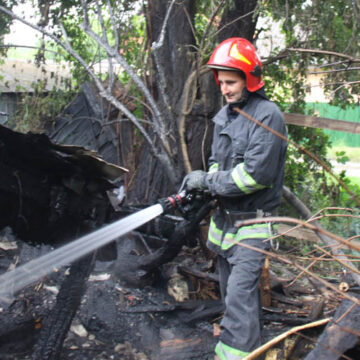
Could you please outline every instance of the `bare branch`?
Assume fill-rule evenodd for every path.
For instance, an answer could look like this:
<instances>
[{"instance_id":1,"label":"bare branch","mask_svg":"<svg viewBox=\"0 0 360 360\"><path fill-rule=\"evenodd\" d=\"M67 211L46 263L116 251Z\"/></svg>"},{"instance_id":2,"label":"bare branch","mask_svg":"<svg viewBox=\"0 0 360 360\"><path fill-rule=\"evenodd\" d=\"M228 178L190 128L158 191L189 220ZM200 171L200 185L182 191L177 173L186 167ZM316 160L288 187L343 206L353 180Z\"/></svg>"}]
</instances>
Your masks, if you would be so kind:
<instances>
[{"instance_id":1,"label":"bare branch","mask_svg":"<svg viewBox=\"0 0 360 360\"><path fill-rule=\"evenodd\" d=\"M336 286L325 280L321 278L307 269L293 261L289 259L269 251L263 250L240 241L236 243L237 246L241 246L252 250L260 252L272 258L274 258L284 263L289 265L294 266L299 270L304 272L311 278L316 280L327 288L332 290L336 293L340 294L343 297L347 299L360 306L360 300L355 297L340 291ZM296 219L287 218L289 222L293 221L297 222Z\"/></svg>"},{"instance_id":2,"label":"bare branch","mask_svg":"<svg viewBox=\"0 0 360 360\"><path fill-rule=\"evenodd\" d=\"M0 44L0 48L13 48L11 47L18 48L25 48L39 50L49 52L56 54L58 54L59 53L53 50L39 47L35 46L22 45L12 44Z\"/></svg>"},{"instance_id":3,"label":"bare branch","mask_svg":"<svg viewBox=\"0 0 360 360\"><path fill-rule=\"evenodd\" d=\"M218 35L218 34L226 28L230 26L234 23L241 19L242 19L249 16L250 15L254 13L255 13L256 9L255 9L251 11L246 14L240 16L226 24L215 33L214 36Z\"/></svg>"},{"instance_id":4,"label":"bare branch","mask_svg":"<svg viewBox=\"0 0 360 360\"><path fill-rule=\"evenodd\" d=\"M82 25L82 29L100 45L107 53L111 57L116 59L116 60L128 74L139 88L142 92L152 108L155 114L154 119L154 125L156 134L158 135L161 141L162 146L166 150L169 155L170 151L170 148L168 143L167 134L161 114L155 101L147 88L143 82L123 57L119 53L115 48L111 47L107 40L103 41L91 28L87 19ZM82 0L83 5L83 9L86 9L86 1Z\"/></svg>"},{"instance_id":5,"label":"bare branch","mask_svg":"<svg viewBox=\"0 0 360 360\"><path fill-rule=\"evenodd\" d=\"M172 0L167 11L162 27L158 41L153 43L152 46L153 50L156 50L162 47L164 42L165 37L165 33L169 18L171 12L176 0Z\"/></svg>"},{"instance_id":6,"label":"bare branch","mask_svg":"<svg viewBox=\"0 0 360 360\"><path fill-rule=\"evenodd\" d=\"M273 130L273 129L257 120L236 106L235 108L233 109L246 118L252 121L258 125L292 145L307 155L317 163L331 175L346 191L360 207L360 201L357 197L350 189L345 182L336 175L326 163L320 159L314 154L290 139L286 137L277 131Z\"/></svg>"},{"instance_id":7,"label":"bare branch","mask_svg":"<svg viewBox=\"0 0 360 360\"><path fill-rule=\"evenodd\" d=\"M329 73L344 72L358 70L360 70L360 67L350 67L348 68L338 69L322 71L313 71L308 73L311 74L316 74L314 75L321 74Z\"/></svg>"},{"instance_id":8,"label":"bare branch","mask_svg":"<svg viewBox=\"0 0 360 360\"><path fill-rule=\"evenodd\" d=\"M116 51L119 51L119 38L114 15L111 4L109 0L107 0L107 7L109 12L111 24L112 24L112 27L115 40L115 44L114 47Z\"/></svg>"},{"instance_id":9,"label":"bare branch","mask_svg":"<svg viewBox=\"0 0 360 360\"><path fill-rule=\"evenodd\" d=\"M339 257L332 255L328 250L327 252L324 248L317 246L319 245L314 244L315 248L316 248L324 253L324 255L326 255L332 258L336 261L340 263L341 265L345 267L349 270L352 271L357 274L360 275L360 271L358 270L354 267L352 266L351 268L348 264L348 262L342 261L344 260L337 258Z\"/></svg>"},{"instance_id":10,"label":"bare branch","mask_svg":"<svg viewBox=\"0 0 360 360\"><path fill-rule=\"evenodd\" d=\"M107 32L103 15L102 14L102 10L98 0L96 0L97 13L98 17L98 21L101 27L101 28L103 39L104 42L109 43L108 40L107 36Z\"/></svg>"},{"instance_id":11,"label":"bare branch","mask_svg":"<svg viewBox=\"0 0 360 360\"><path fill-rule=\"evenodd\" d=\"M350 85L359 84L360 82L360 81L352 81L350 82L346 82L342 84L331 92L332 96L334 94L342 88Z\"/></svg>"},{"instance_id":12,"label":"bare branch","mask_svg":"<svg viewBox=\"0 0 360 360\"><path fill-rule=\"evenodd\" d=\"M291 192L290 189L284 186L283 189L283 195L287 202L288 202L299 212L302 217L310 220L313 216L311 212L302 201ZM352 247L354 246L351 241L338 237L334 238L323 232L317 232L316 233L323 242L329 246L337 245L339 243ZM341 250L339 249L332 248L332 252L336 255L345 258ZM353 279L360 285L360 276L352 272ZM318 228L322 229L318 224ZM317 222L314 223L317 224Z\"/></svg>"},{"instance_id":13,"label":"bare branch","mask_svg":"<svg viewBox=\"0 0 360 360\"><path fill-rule=\"evenodd\" d=\"M347 59L349 62L354 63L358 63L360 62L360 58L356 58L346 54L342 53L335 52L331 51L315 49L309 49L293 48L289 48L286 50L293 52L298 52L311 53L325 55L335 56Z\"/></svg>"},{"instance_id":14,"label":"bare branch","mask_svg":"<svg viewBox=\"0 0 360 360\"><path fill-rule=\"evenodd\" d=\"M107 35L107 30L105 24L104 18L103 16L101 7L98 1L96 1L97 11L98 17L98 21L101 27L102 34L103 38L103 41L109 44L108 38ZM115 80L113 61L113 57L108 54L107 52L108 70L109 82L108 89L111 93L112 91ZM118 37L116 33L113 34L118 41ZM112 13L112 8L108 8L109 12Z\"/></svg>"},{"instance_id":15,"label":"bare branch","mask_svg":"<svg viewBox=\"0 0 360 360\"><path fill-rule=\"evenodd\" d=\"M51 39L76 59L81 64L91 77L98 88L100 96L102 97L121 111L133 122L150 146L150 149L154 156L163 164L171 182L175 184L176 182L172 164L167 152L161 153L158 151L148 133L135 116L119 101L108 91L104 87L99 79L91 68L86 62L71 46L63 26L60 24L59 26L62 30L65 38L65 42L61 41L60 38L49 32L43 28L31 23L0 5L0 11L13 18L42 33ZM143 93L153 110L155 115L155 130L161 141L165 149L168 148L167 143L166 135L164 128L161 124L161 116L156 104L148 90L143 83L119 53L107 43L105 43L90 29L88 29L88 35L92 37L106 50L109 55L114 57L134 81ZM88 23L88 15L84 13L85 23ZM86 5L83 0L83 10L86 10Z\"/></svg>"},{"instance_id":16,"label":"bare branch","mask_svg":"<svg viewBox=\"0 0 360 360\"><path fill-rule=\"evenodd\" d=\"M164 104L164 109L168 118L171 119L171 112L168 110L172 107L170 105L171 103L167 93L166 92L166 81L164 72L161 66L161 62L159 56L159 49L163 46L165 37L165 33L171 11L176 1L172 0L167 10L165 18L163 22L161 31L159 37L158 41L152 43L152 48L154 56L155 63L159 76L159 81L160 85L159 87L160 91ZM174 122L170 120L170 124L173 124Z\"/></svg>"}]
</instances>

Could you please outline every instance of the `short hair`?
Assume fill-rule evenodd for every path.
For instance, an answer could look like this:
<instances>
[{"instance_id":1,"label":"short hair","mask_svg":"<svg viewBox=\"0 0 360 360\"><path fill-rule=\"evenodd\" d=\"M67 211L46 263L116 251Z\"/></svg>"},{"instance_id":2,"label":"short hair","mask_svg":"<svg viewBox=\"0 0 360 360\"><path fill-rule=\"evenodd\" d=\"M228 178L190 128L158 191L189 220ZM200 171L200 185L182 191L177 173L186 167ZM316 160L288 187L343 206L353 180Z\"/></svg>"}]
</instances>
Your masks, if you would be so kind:
<instances>
[{"instance_id":1,"label":"short hair","mask_svg":"<svg viewBox=\"0 0 360 360\"><path fill-rule=\"evenodd\" d=\"M234 72L238 74L243 80L246 80L246 76L244 72L242 70L231 68L226 68L224 67L220 68L212 69L218 72L219 70L223 71Z\"/></svg>"}]
</instances>

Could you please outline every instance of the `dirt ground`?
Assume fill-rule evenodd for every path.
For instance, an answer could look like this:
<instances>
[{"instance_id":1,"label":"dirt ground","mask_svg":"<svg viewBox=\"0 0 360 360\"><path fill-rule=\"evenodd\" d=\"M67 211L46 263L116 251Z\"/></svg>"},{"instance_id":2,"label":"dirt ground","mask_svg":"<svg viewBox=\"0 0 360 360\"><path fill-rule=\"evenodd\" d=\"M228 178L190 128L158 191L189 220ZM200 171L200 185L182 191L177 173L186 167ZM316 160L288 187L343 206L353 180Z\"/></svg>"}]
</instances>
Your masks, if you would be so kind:
<instances>
[{"instance_id":1,"label":"dirt ground","mask_svg":"<svg viewBox=\"0 0 360 360\"><path fill-rule=\"evenodd\" d=\"M117 261L97 261L88 281L85 294L65 338L60 360L72 359L77 360L180 360L212 360L217 339L216 335L221 315L203 317L194 321L188 321L190 316L206 309L206 302L201 300L218 300L218 291L215 283L203 283L187 281L189 300L183 303L176 301L169 293L169 274L174 267L183 265L192 268L199 268L206 263L200 248L184 248L171 263L163 265L163 271L156 274L151 284L141 287L129 287L114 270ZM5 323L5 316L11 316L14 322L19 323L15 331L8 331L0 326L0 360L32 360L32 348L36 341L42 328L51 314L61 285L68 274L70 268L66 266L44 278L36 284L28 286L13 297L10 303L0 302L0 325ZM307 316L322 299L310 286L303 298L309 303L309 307L303 306L275 303L263 311L269 317L264 317L263 343L286 331L296 325L283 323L275 317L280 314L290 317ZM15 238L10 230L7 228L0 232L0 274L52 250L50 246L43 245L34 247ZM292 351L295 355L289 359L304 359L325 327L309 330L303 337L297 335L292 341L283 343L276 349L271 350L277 355L269 359L283 359L288 346L292 346ZM132 247L132 238L123 238L116 243L119 251ZM335 303L326 305L322 316L331 316L337 305ZM287 299L299 302L296 292L305 289L290 290ZM201 306L184 308L183 304L190 304L195 301ZM285 270L282 264L279 269Z\"/></svg>"},{"instance_id":2,"label":"dirt ground","mask_svg":"<svg viewBox=\"0 0 360 360\"><path fill-rule=\"evenodd\" d=\"M182 321L183 311L175 309L176 300L168 294L167 280L160 277L151 285L140 289L129 287L117 276L112 273L114 262L97 261L94 269L87 282L87 289L65 339L61 359L95 359L101 360L110 359L148 360L157 359L178 359L181 352L181 359L197 359L201 360L212 359L216 339L213 335L213 324L208 321L201 321L190 325ZM4 360L23 360L31 358L31 348L36 339L38 333L55 303L61 283L69 269L65 267L42 279L39 283L31 285L19 292L12 300L12 304L0 303L0 317L9 311L21 319L23 314L31 313L35 320L34 327L23 327L23 331L5 336L0 336L0 358ZM15 265L18 266L51 250L49 246L33 247L12 237L11 230L7 229L0 234L0 243L11 243L14 248L2 252L0 259L0 274Z\"/></svg>"}]
</instances>

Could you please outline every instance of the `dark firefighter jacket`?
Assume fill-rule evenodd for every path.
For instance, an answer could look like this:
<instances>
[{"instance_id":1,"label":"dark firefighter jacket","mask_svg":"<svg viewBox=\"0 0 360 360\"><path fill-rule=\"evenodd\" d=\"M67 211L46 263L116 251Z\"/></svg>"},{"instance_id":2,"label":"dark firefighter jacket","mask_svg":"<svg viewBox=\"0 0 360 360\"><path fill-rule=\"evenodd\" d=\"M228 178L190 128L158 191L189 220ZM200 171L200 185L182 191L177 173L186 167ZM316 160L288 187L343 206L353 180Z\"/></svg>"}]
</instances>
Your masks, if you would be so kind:
<instances>
[{"instance_id":1,"label":"dark firefighter jacket","mask_svg":"<svg viewBox=\"0 0 360 360\"><path fill-rule=\"evenodd\" d=\"M209 160L209 171L206 177L205 184L212 194L217 196L220 204L219 209L211 219L209 237L211 248L220 246L222 250L227 250L235 243L246 238L269 238L268 224L259 224L236 229L231 226L237 215L242 219L244 214L251 214L256 218L256 213L271 212L280 204L284 175L285 158L287 145L286 141L273 134L251 120L237 113L226 105L217 114L213 120L215 124L214 131L211 156ZM252 94L242 109L246 113L260 122L286 136L286 128L283 117L278 107L272 102L257 94Z\"/></svg>"}]
</instances>

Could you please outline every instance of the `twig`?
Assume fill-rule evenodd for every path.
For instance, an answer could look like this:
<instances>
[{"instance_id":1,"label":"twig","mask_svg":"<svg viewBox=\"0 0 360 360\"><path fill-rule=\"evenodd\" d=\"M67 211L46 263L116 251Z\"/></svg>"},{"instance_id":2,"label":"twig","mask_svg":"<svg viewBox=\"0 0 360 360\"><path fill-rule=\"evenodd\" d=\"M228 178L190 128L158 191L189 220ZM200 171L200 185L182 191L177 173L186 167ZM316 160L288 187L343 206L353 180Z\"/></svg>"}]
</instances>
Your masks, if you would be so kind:
<instances>
[{"instance_id":1,"label":"twig","mask_svg":"<svg viewBox=\"0 0 360 360\"><path fill-rule=\"evenodd\" d=\"M346 86L350 85L359 84L360 82L360 81L353 81L349 82L346 82L342 84L331 92L331 95L335 94L337 91Z\"/></svg>"},{"instance_id":2,"label":"twig","mask_svg":"<svg viewBox=\"0 0 360 360\"><path fill-rule=\"evenodd\" d=\"M308 73L311 74L316 74L314 75L320 74L331 73L342 72L347 71L360 70L360 67L350 67L348 68L338 69L322 71L313 71Z\"/></svg>"},{"instance_id":3,"label":"twig","mask_svg":"<svg viewBox=\"0 0 360 360\"><path fill-rule=\"evenodd\" d=\"M226 28L230 26L234 23L241 19L246 17L254 13L256 9L255 9L251 11L246 14L244 14L236 18L228 23L227 23L221 28L216 32L215 32L214 36L218 35L218 34Z\"/></svg>"},{"instance_id":4,"label":"twig","mask_svg":"<svg viewBox=\"0 0 360 360\"><path fill-rule=\"evenodd\" d=\"M245 226L249 225L262 223L266 222L270 222L279 223L279 222L299 224L316 232L321 233L343 244L351 247L360 252L360 245L353 244L345 239L326 230L322 228L312 224L308 221L304 221L297 219L289 217L274 216L272 217L259 218L248 220L244 220L234 225L237 226ZM311 219L314 220L316 219Z\"/></svg>"},{"instance_id":5,"label":"twig","mask_svg":"<svg viewBox=\"0 0 360 360\"><path fill-rule=\"evenodd\" d=\"M196 75L197 73L195 69L190 75L186 81L184 88L183 95L184 100L182 107L181 115L178 128L179 134L180 144L185 171L189 173L192 169L190 161L188 154L186 142L185 137L185 129L186 117L191 111L193 105L193 101L195 101L196 93L196 89L192 93L193 95L191 100L191 104L189 107L189 94L194 83L196 79ZM210 70L204 67L200 72L200 76Z\"/></svg>"},{"instance_id":6,"label":"twig","mask_svg":"<svg viewBox=\"0 0 360 360\"><path fill-rule=\"evenodd\" d=\"M315 244L314 243L314 247L323 252L324 254L322 255L326 255L329 256L334 259L342 265L351 271L353 271L358 274L360 275L360 271L355 268L356 267L351 267L345 262L338 258L339 257L334 256L329 252Z\"/></svg>"},{"instance_id":7,"label":"twig","mask_svg":"<svg viewBox=\"0 0 360 360\"><path fill-rule=\"evenodd\" d=\"M349 62L354 63L358 63L360 62L360 58L356 58L352 56L342 53L335 52L331 51L315 49L311 49L293 48L289 48L286 50L293 52L297 52L312 53L326 55L341 57L347 59Z\"/></svg>"},{"instance_id":8,"label":"twig","mask_svg":"<svg viewBox=\"0 0 360 360\"><path fill-rule=\"evenodd\" d=\"M312 217L312 213L300 199L295 196L285 185L283 188L283 195L286 200L299 211L302 217L308 219ZM340 256L344 256L343 252L339 249L335 249L334 245L338 245L338 243L332 238L325 234L320 232L316 232L317 236L326 244L329 246L332 246L332 252ZM360 286L360 276L352 272L351 275L355 282ZM316 222L318 229L322 229L321 225ZM351 243L350 240L346 242Z\"/></svg>"},{"instance_id":9,"label":"twig","mask_svg":"<svg viewBox=\"0 0 360 360\"><path fill-rule=\"evenodd\" d=\"M336 175L334 173L331 168L315 155L303 147L298 144L277 131L262 123L239 108L235 107L234 109L240 114L273 134L297 148L299 150L303 152L311 158L317 163L325 169L331 176L335 178L338 182L346 191L360 207L360 201L357 197L341 179Z\"/></svg>"},{"instance_id":10,"label":"twig","mask_svg":"<svg viewBox=\"0 0 360 360\"><path fill-rule=\"evenodd\" d=\"M20 45L14 44L0 44L0 48L9 48L13 47L18 48L26 48L39 50L49 52L56 54L58 54L58 52L56 51L44 48L35 46Z\"/></svg>"},{"instance_id":11,"label":"twig","mask_svg":"<svg viewBox=\"0 0 360 360\"><path fill-rule=\"evenodd\" d=\"M331 319L332 318L326 318L314 322L303 325L297 326L283 333L272 339L263 345L256 349L244 358L244 360L251 360L255 359L260 355L272 347L279 342L290 336L303 330L319 326L322 326L328 323Z\"/></svg>"},{"instance_id":12,"label":"twig","mask_svg":"<svg viewBox=\"0 0 360 360\"><path fill-rule=\"evenodd\" d=\"M164 107L168 118L171 119L171 114L169 110L171 107L170 105L171 103L168 96L166 92L166 80L164 72L160 65L161 61L159 57L159 49L163 46L164 42L166 29L172 9L176 1L177 0L172 0L168 8L163 22L161 31L157 42L153 42L152 45L153 55L154 53L155 64L158 71L159 77L160 86L159 87L161 96L162 96L165 107ZM170 121L171 125L174 121Z\"/></svg>"},{"instance_id":13,"label":"twig","mask_svg":"<svg viewBox=\"0 0 360 360\"><path fill-rule=\"evenodd\" d=\"M360 306L360 300L355 297L348 294L340 291L336 286L313 273L302 266L282 256L275 254L270 251L263 250L255 246L252 246L243 242L239 242L234 244L236 245L244 247L248 249L262 253L278 260L286 264L291 265L295 267L299 270L303 271L311 278L315 279L319 283L321 283L325 287L332 290L340 296L347 299L356 304Z\"/></svg>"},{"instance_id":14,"label":"twig","mask_svg":"<svg viewBox=\"0 0 360 360\"><path fill-rule=\"evenodd\" d=\"M290 283L286 284L283 285L284 288L291 287L304 273L305 272L300 272ZM319 258L317 258L310 263L306 268L308 270L309 270L321 259L326 256L326 254L322 254Z\"/></svg>"}]
</instances>

